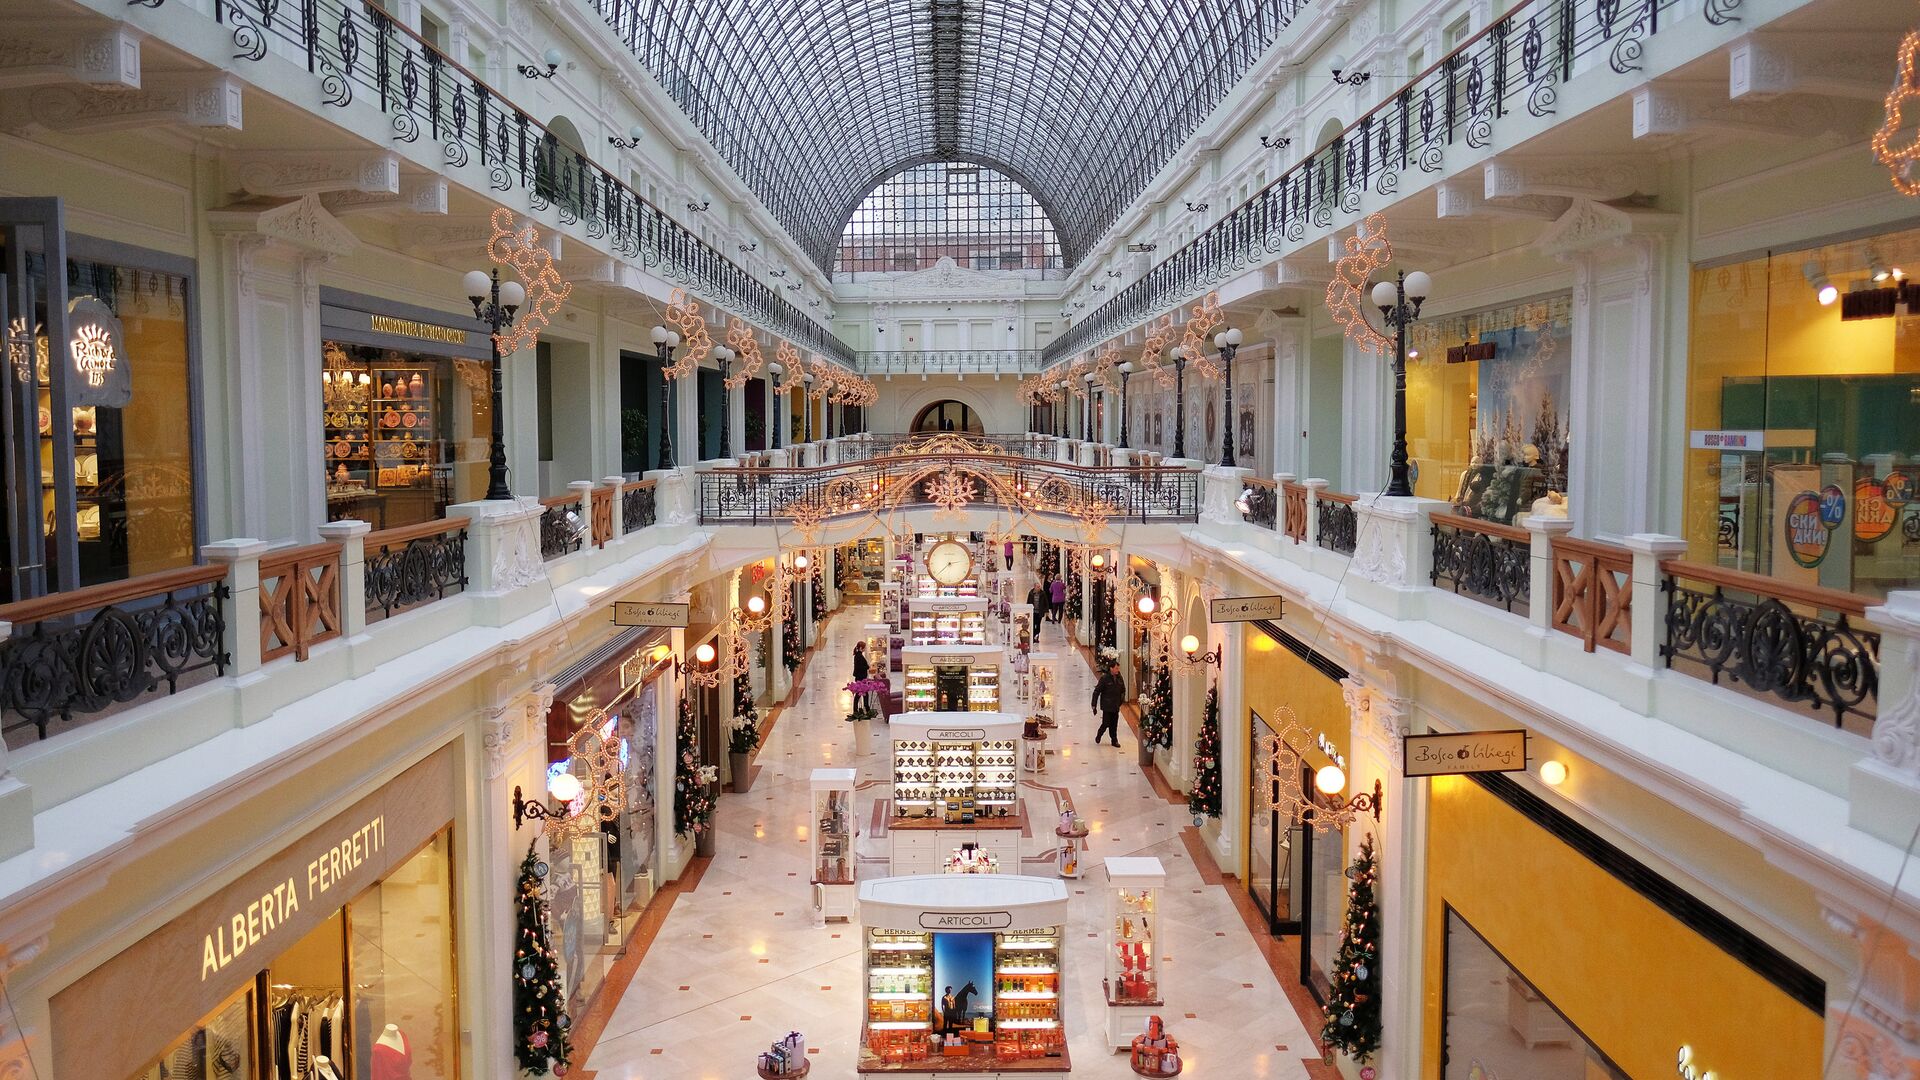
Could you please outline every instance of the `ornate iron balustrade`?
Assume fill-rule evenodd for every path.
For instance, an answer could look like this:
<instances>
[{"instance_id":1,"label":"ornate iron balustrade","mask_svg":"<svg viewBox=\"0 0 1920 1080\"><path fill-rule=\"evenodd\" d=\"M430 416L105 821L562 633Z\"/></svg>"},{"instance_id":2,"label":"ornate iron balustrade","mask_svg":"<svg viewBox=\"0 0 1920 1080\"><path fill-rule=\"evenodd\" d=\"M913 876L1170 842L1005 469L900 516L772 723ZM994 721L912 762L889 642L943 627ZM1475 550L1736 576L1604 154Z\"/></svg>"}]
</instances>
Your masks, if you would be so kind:
<instances>
[{"instance_id":1,"label":"ornate iron balustrade","mask_svg":"<svg viewBox=\"0 0 1920 1080\"><path fill-rule=\"evenodd\" d=\"M700 519L703 524L788 525L810 517L831 521L863 514L942 505L930 485L938 476L922 476L929 464L926 457L898 456L812 468L784 469L718 469L700 473ZM1095 507L1107 521L1148 522L1189 522L1198 520L1200 474L1182 468L1086 468L999 455L949 455L941 458L955 474L978 483L967 508L992 508L1049 515L1081 515L1084 507Z\"/></svg>"},{"instance_id":2,"label":"ornate iron balustrade","mask_svg":"<svg viewBox=\"0 0 1920 1080\"><path fill-rule=\"evenodd\" d=\"M304 67L318 78L324 105L345 108L357 98L375 101L388 117L392 141L413 144L424 138L438 145L442 161L456 169L478 163L493 193L523 192L534 211L554 210L562 226L579 226L586 238L723 308L809 350L850 366L854 352L832 333L643 198L612 173L560 142L550 131L492 87L373 4L339 0L214 0L214 18L230 29L235 59L258 62L272 55ZM158 8L161 0L135 0Z\"/></svg>"},{"instance_id":3,"label":"ornate iron balustrade","mask_svg":"<svg viewBox=\"0 0 1920 1080\"><path fill-rule=\"evenodd\" d=\"M543 559L551 560L579 550L587 533L586 523L579 515L581 500L578 495L567 495L541 500L544 508L539 524L541 547Z\"/></svg>"},{"instance_id":4,"label":"ornate iron balustrade","mask_svg":"<svg viewBox=\"0 0 1920 1080\"><path fill-rule=\"evenodd\" d=\"M0 731L9 737L29 727L43 740L54 720L66 722L106 712L156 693L170 696L207 668L222 676L231 659L222 603L228 596L223 565L189 567L15 603L0 609L0 618L13 623L12 637L0 643Z\"/></svg>"},{"instance_id":5,"label":"ornate iron balustrade","mask_svg":"<svg viewBox=\"0 0 1920 1080\"><path fill-rule=\"evenodd\" d=\"M1245 508L1242 514L1244 521L1271 531L1275 529L1277 522L1278 498L1275 482L1249 477L1246 481Z\"/></svg>"},{"instance_id":6,"label":"ornate iron balustrade","mask_svg":"<svg viewBox=\"0 0 1920 1080\"><path fill-rule=\"evenodd\" d=\"M1357 545L1357 513L1354 506L1354 496L1330 493L1323 490L1317 493L1314 504L1316 508L1316 541L1319 546L1340 554L1353 555Z\"/></svg>"},{"instance_id":7,"label":"ornate iron balustrade","mask_svg":"<svg viewBox=\"0 0 1920 1080\"><path fill-rule=\"evenodd\" d=\"M837 445L837 454L842 462L860 461L892 456L904 456L936 449L942 452L950 450L953 444L964 442L981 453L1002 453L1013 456L1041 460L1051 460L1051 443L1044 437L1030 434L994 435L948 432L933 433L876 434L864 439L844 442Z\"/></svg>"},{"instance_id":8,"label":"ornate iron balustrade","mask_svg":"<svg viewBox=\"0 0 1920 1080\"><path fill-rule=\"evenodd\" d=\"M465 558L466 530L462 521L438 520L368 534L365 539L364 590L368 621L373 621L444 598L450 594L463 591L468 583Z\"/></svg>"},{"instance_id":9,"label":"ornate iron balustrade","mask_svg":"<svg viewBox=\"0 0 1920 1080\"><path fill-rule=\"evenodd\" d=\"M1660 651L1670 668L1676 660L1702 665L1716 686L1723 675L1753 692L1820 711L1832 711L1834 726L1845 727L1852 716L1868 731L1877 715L1880 635L1853 623L1864 616L1865 599L1851 594L1815 587L1799 586L1748 573L1670 560L1661 563L1662 587L1669 597L1664 640ZM1683 584L1688 581L1704 583L1708 590Z\"/></svg>"},{"instance_id":10,"label":"ornate iron balustrade","mask_svg":"<svg viewBox=\"0 0 1920 1080\"><path fill-rule=\"evenodd\" d=\"M866 352L855 354L854 370L864 374L1030 374L1040 371L1044 365L1041 352L1037 350L927 350Z\"/></svg>"},{"instance_id":11,"label":"ornate iron balustrade","mask_svg":"<svg viewBox=\"0 0 1920 1080\"><path fill-rule=\"evenodd\" d=\"M1523 529L1441 513L1430 514L1433 564L1429 582L1436 587L1449 586L1454 593L1468 595L1513 613L1516 602L1524 613L1530 602L1531 536Z\"/></svg>"},{"instance_id":12,"label":"ornate iron balustrade","mask_svg":"<svg viewBox=\"0 0 1920 1080\"><path fill-rule=\"evenodd\" d=\"M1637 72L1647 39L1659 31L1663 13L1687 3L1699 4L1710 25L1734 22L1742 0L1525 0L1441 59L1176 252L1081 319L1043 351L1047 366L1083 352L1216 286L1236 274L1305 245L1309 237L1362 215L1365 192L1391 199L1409 168L1430 176L1443 171L1448 148L1463 143L1476 151L1491 145L1496 121L1519 109L1537 118L1554 115L1564 85L1591 71Z\"/></svg>"},{"instance_id":13,"label":"ornate iron balustrade","mask_svg":"<svg viewBox=\"0 0 1920 1080\"><path fill-rule=\"evenodd\" d=\"M625 485L622 489L622 534L633 533L656 523L656 481L648 480Z\"/></svg>"}]
</instances>

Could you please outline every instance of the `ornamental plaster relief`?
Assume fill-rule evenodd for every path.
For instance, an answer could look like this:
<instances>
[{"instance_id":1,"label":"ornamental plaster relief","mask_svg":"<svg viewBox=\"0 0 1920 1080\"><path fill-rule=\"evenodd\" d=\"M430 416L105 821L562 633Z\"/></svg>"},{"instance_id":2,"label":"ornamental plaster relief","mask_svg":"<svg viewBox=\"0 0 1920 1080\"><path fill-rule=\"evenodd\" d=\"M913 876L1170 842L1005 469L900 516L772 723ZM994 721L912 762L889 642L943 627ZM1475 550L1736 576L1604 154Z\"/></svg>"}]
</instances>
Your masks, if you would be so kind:
<instances>
[{"instance_id":1,"label":"ornamental plaster relief","mask_svg":"<svg viewBox=\"0 0 1920 1080\"><path fill-rule=\"evenodd\" d=\"M1352 564L1353 570L1363 579L1390 586L1407 585L1407 567L1401 540L1402 528L1379 515L1362 513Z\"/></svg>"}]
</instances>

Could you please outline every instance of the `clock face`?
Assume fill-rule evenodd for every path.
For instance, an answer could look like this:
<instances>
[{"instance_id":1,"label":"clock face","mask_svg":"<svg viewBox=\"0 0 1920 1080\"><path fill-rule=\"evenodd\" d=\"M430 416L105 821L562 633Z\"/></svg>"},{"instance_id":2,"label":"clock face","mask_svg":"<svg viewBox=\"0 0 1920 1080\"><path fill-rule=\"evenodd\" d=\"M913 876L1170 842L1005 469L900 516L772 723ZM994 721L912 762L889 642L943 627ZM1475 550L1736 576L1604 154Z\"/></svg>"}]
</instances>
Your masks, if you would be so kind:
<instances>
[{"instance_id":1,"label":"clock face","mask_svg":"<svg viewBox=\"0 0 1920 1080\"><path fill-rule=\"evenodd\" d=\"M957 585L969 576L972 568L972 556L966 546L955 541L943 541L932 548L926 556L927 573L942 585Z\"/></svg>"}]
</instances>

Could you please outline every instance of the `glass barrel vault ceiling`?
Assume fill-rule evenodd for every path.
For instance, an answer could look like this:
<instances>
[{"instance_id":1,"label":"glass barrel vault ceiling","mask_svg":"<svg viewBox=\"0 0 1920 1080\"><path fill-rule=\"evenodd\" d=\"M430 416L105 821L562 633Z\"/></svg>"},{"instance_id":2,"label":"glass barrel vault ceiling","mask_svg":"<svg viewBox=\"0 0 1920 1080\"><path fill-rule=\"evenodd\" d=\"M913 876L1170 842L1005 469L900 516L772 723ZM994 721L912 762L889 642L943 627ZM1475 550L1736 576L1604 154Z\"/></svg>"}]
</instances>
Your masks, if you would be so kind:
<instances>
[{"instance_id":1,"label":"glass barrel vault ceiling","mask_svg":"<svg viewBox=\"0 0 1920 1080\"><path fill-rule=\"evenodd\" d=\"M887 177L920 162L968 161L999 169L1037 197L1058 226L1063 258L1070 266L1084 256L1307 0L594 0L605 19L820 267L830 273L840 233L863 198Z\"/></svg>"}]
</instances>

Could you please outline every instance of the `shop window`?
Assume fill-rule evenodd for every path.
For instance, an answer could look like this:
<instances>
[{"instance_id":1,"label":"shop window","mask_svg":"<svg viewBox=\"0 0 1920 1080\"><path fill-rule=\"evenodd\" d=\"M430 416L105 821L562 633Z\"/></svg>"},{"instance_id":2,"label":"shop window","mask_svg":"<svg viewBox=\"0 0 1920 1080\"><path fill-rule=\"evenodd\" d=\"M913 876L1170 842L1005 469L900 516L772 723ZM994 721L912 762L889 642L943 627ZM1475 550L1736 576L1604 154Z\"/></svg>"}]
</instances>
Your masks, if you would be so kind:
<instances>
[{"instance_id":1,"label":"shop window","mask_svg":"<svg viewBox=\"0 0 1920 1080\"><path fill-rule=\"evenodd\" d=\"M491 418L491 372L484 361L329 340L323 343L323 401L329 520L356 518L370 522L377 530L444 517L448 504L479 499L486 489Z\"/></svg>"},{"instance_id":2,"label":"shop window","mask_svg":"<svg viewBox=\"0 0 1920 1080\"><path fill-rule=\"evenodd\" d=\"M17 402L36 418L34 433L12 449L23 462L37 462L37 483L13 489L5 512L39 524L39 540L9 554L13 598L122 579L193 564L196 550L191 355L191 278L181 273L70 257L65 266L67 348L54 349L48 338L46 264L41 251L22 253L25 293L33 308L30 346L24 304L14 305L9 343ZM55 375L62 377L71 407L60 417L53 408ZM55 354L70 358L57 373L50 362ZM26 530L8 529L19 546Z\"/></svg>"},{"instance_id":3,"label":"shop window","mask_svg":"<svg viewBox=\"0 0 1920 1080\"><path fill-rule=\"evenodd\" d=\"M1695 269L1692 276L1684 529L1688 560L1876 597L1920 582L1920 506L1912 506L1920 444L1920 325L1910 313L1918 307L1902 266L1920 265L1920 230L1910 230Z\"/></svg>"},{"instance_id":4,"label":"shop window","mask_svg":"<svg viewBox=\"0 0 1920 1080\"><path fill-rule=\"evenodd\" d=\"M385 878L353 900L346 911L352 937L346 962L352 986L347 1024L353 1077L407 1077L411 1080L455 1080L458 1028L453 942L450 833L444 831Z\"/></svg>"},{"instance_id":5,"label":"shop window","mask_svg":"<svg viewBox=\"0 0 1920 1080\"><path fill-rule=\"evenodd\" d=\"M190 1077L252 1077L258 1074L254 1067L253 988L249 986L239 991L204 1018L150 1064L134 1075L133 1080L173 1080Z\"/></svg>"},{"instance_id":6,"label":"shop window","mask_svg":"<svg viewBox=\"0 0 1920 1080\"><path fill-rule=\"evenodd\" d=\"M1618 1069L1451 907L1446 914L1443 1080L1628 1080L1627 1074Z\"/></svg>"},{"instance_id":7,"label":"shop window","mask_svg":"<svg viewBox=\"0 0 1920 1080\"><path fill-rule=\"evenodd\" d=\"M1507 525L1550 492L1566 493L1570 449L1568 403L1571 350L1571 300L1565 294L1479 312L1421 320L1410 329L1408 362L1408 440L1417 496L1447 500L1455 513Z\"/></svg>"}]
</instances>

